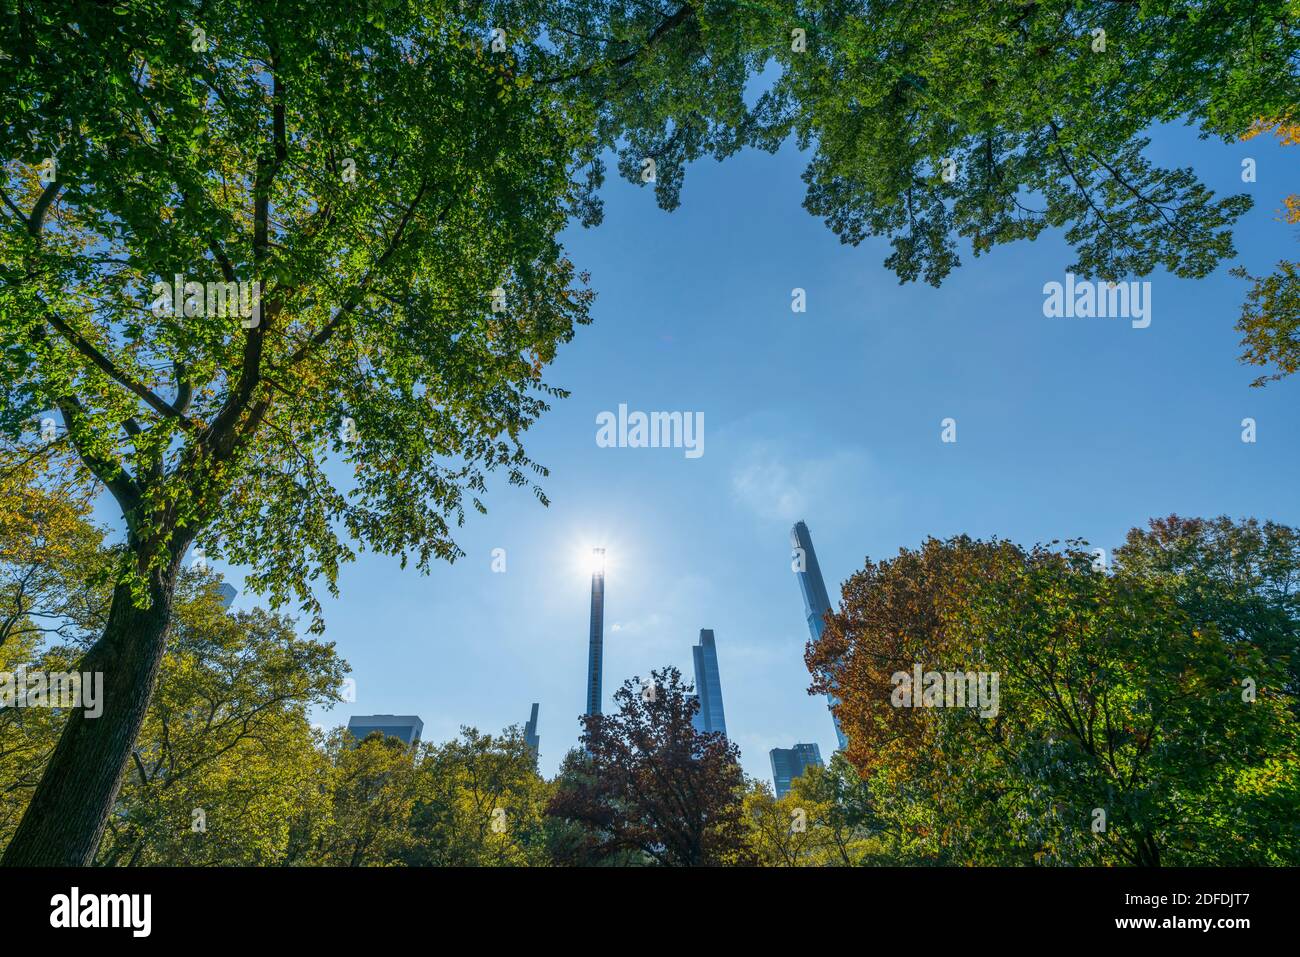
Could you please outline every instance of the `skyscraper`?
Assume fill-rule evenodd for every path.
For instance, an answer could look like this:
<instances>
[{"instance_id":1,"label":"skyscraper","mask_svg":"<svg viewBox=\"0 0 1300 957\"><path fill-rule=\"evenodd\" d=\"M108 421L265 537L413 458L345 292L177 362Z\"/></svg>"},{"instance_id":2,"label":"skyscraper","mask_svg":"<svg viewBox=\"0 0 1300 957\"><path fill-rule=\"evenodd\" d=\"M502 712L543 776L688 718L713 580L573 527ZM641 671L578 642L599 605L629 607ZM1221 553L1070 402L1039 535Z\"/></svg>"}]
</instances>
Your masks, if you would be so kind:
<instances>
[{"instance_id":1,"label":"skyscraper","mask_svg":"<svg viewBox=\"0 0 1300 957\"><path fill-rule=\"evenodd\" d=\"M377 730L386 736L395 736L409 746L418 741L422 732L423 724L419 716L409 715L402 716L388 714L355 716L349 720L347 731L359 742Z\"/></svg>"},{"instance_id":2,"label":"skyscraper","mask_svg":"<svg viewBox=\"0 0 1300 957\"><path fill-rule=\"evenodd\" d=\"M807 625L813 641L818 641L824 629L824 616L832 608L807 525L801 519L791 529L791 542L794 552L792 565L801 588ZM848 746L840 724L832 709L832 715L837 742L840 751ZM828 707L833 708L839 701L832 695L827 695Z\"/></svg>"},{"instance_id":3,"label":"skyscraper","mask_svg":"<svg viewBox=\"0 0 1300 957\"><path fill-rule=\"evenodd\" d=\"M594 548L593 553L593 566L591 588L589 647L589 662L587 686L587 698L585 714L589 716L601 714L602 684L603 625L604 579L604 548Z\"/></svg>"},{"instance_id":4,"label":"skyscraper","mask_svg":"<svg viewBox=\"0 0 1300 957\"><path fill-rule=\"evenodd\" d=\"M726 729L718 662L714 634L711 629L701 629L699 643L692 648L694 660L695 686L700 708L693 719L696 730L703 732L717 732L726 735Z\"/></svg>"},{"instance_id":5,"label":"skyscraper","mask_svg":"<svg viewBox=\"0 0 1300 957\"><path fill-rule=\"evenodd\" d=\"M776 797L780 799L790 791L793 780L801 775L808 766L824 766L817 743L797 743L792 748L786 749L774 748L769 753Z\"/></svg>"},{"instance_id":6,"label":"skyscraper","mask_svg":"<svg viewBox=\"0 0 1300 957\"><path fill-rule=\"evenodd\" d=\"M533 754L534 766L538 761L540 739L537 731L539 707L539 703L533 703L531 707L531 716L524 729L525 742Z\"/></svg>"},{"instance_id":7,"label":"skyscraper","mask_svg":"<svg viewBox=\"0 0 1300 957\"><path fill-rule=\"evenodd\" d=\"M218 585L218 589L224 610L229 610L238 592L232 585L227 582L223 581Z\"/></svg>"}]
</instances>

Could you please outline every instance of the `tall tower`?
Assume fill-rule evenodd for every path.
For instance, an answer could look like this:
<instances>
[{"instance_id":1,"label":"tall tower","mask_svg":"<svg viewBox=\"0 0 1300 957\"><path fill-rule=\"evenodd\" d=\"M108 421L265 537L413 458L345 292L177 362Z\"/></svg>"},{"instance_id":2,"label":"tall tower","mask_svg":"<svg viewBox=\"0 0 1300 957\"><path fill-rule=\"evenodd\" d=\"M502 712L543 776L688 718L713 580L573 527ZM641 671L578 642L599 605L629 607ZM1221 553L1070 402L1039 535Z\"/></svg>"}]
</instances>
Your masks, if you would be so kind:
<instances>
[{"instance_id":1,"label":"tall tower","mask_svg":"<svg viewBox=\"0 0 1300 957\"><path fill-rule=\"evenodd\" d=\"M780 799L789 793L794 779L801 776L808 766L824 766L817 743L799 743L788 749L771 749L769 753L776 798Z\"/></svg>"},{"instance_id":2,"label":"tall tower","mask_svg":"<svg viewBox=\"0 0 1300 957\"><path fill-rule=\"evenodd\" d=\"M537 729L538 725L539 703L532 703L530 718L526 724L524 730L525 743L532 753L535 768L538 760L540 740Z\"/></svg>"},{"instance_id":3,"label":"tall tower","mask_svg":"<svg viewBox=\"0 0 1300 957\"><path fill-rule=\"evenodd\" d=\"M816 643L824 629L824 615L832 609L807 525L801 519L791 529L791 544L794 551L792 564L802 592L807 625L812 639ZM838 747L841 751L847 747L847 740L833 711L832 715ZM831 710L839 702L833 695L827 695L828 706Z\"/></svg>"},{"instance_id":4,"label":"tall tower","mask_svg":"<svg viewBox=\"0 0 1300 957\"><path fill-rule=\"evenodd\" d=\"M726 729L714 632L710 629L701 629L699 643L692 648L694 660L695 684L699 705L699 709L694 719L696 730L703 732L717 732L726 735Z\"/></svg>"},{"instance_id":5,"label":"tall tower","mask_svg":"<svg viewBox=\"0 0 1300 957\"><path fill-rule=\"evenodd\" d=\"M602 684L604 573L604 548L594 548L592 558L592 570L589 651L589 663L587 685L587 698L585 714L589 716L601 714Z\"/></svg>"}]
</instances>

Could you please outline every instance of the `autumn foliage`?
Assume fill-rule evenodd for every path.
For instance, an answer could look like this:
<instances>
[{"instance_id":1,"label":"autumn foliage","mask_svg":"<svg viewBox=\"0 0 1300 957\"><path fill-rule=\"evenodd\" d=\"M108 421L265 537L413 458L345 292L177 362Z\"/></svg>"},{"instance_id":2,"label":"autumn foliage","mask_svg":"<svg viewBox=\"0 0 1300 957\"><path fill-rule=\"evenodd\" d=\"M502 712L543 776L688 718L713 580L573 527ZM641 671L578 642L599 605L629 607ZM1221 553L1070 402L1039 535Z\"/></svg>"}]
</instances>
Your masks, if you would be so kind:
<instances>
[{"instance_id":1,"label":"autumn foliage","mask_svg":"<svg viewBox=\"0 0 1300 957\"><path fill-rule=\"evenodd\" d=\"M1279 525L1169 518L1132 532L1108 569L1078 542L1024 549L1004 541L931 540L892 559L868 563L845 584L841 609L829 615L826 633L806 654L816 693L835 688L841 700L838 713L851 743L847 757L869 782L876 812L900 837L906 858L937 863L1180 864L1295 864L1300 847L1300 771L1295 671L1299 617L1292 593L1300 562L1296 531ZM993 718L966 707L896 707L892 675L923 669L992 672L1000 676L1000 703Z\"/></svg>"},{"instance_id":2,"label":"autumn foliage","mask_svg":"<svg viewBox=\"0 0 1300 957\"><path fill-rule=\"evenodd\" d=\"M584 717L584 754L574 753L548 810L553 817L578 825L587 835L586 851L594 862L615 857L623 861L689 866L744 863L750 856L742 814L743 774L738 763L739 750L721 734L696 731L692 722L698 704L674 667L653 672L645 686L636 678L626 681L615 694L617 709L613 714Z\"/></svg>"}]
</instances>

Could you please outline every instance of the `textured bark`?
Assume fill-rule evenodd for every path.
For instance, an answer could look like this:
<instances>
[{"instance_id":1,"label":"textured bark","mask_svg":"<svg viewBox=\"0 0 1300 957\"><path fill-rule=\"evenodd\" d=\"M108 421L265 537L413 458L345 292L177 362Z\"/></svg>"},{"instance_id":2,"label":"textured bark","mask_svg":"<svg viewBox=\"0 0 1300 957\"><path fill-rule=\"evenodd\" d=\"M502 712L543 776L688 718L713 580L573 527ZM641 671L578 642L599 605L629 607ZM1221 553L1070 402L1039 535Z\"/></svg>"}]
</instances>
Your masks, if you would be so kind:
<instances>
[{"instance_id":1,"label":"textured bark","mask_svg":"<svg viewBox=\"0 0 1300 957\"><path fill-rule=\"evenodd\" d=\"M168 568L154 573L150 583L151 608L136 609L126 586L117 586L105 630L77 667L84 673L103 672L103 712L96 718L87 718L82 708L74 709L30 804L0 862L5 866L88 866L93 862L106 822L116 800L123 769L143 723L163 656L179 559Z\"/></svg>"}]
</instances>

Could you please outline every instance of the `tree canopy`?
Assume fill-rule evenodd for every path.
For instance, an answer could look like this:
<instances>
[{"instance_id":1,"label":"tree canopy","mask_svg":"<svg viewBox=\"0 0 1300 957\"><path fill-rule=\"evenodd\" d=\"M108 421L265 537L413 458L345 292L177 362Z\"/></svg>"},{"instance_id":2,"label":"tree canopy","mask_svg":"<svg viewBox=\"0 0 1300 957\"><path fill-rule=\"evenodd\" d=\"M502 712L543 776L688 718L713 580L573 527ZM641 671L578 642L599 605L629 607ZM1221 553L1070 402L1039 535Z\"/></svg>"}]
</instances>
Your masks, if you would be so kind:
<instances>
[{"instance_id":1,"label":"tree canopy","mask_svg":"<svg viewBox=\"0 0 1300 957\"><path fill-rule=\"evenodd\" d=\"M849 244L886 236L899 281L941 282L967 241L974 253L1059 228L1076 252L1075 271L1108 279L1160 269L1201 277L1234 254L1230 226L1250 205L1246 195L1216 197L1189 168L1162 169L1143 153L1151 124L1186 120L1207 136L1240 138L1262 117L1289 118L1297 97L1297 32L1288 0L991 3L760 0L652 4L641 0L372 0L359 6L304 0L128 0L106 5L57 0L25 7L0 25L0 202L0 445L74 487L102 489L120 508L125 538L105 578L113 597L84 667L105 672L110 717L89 726L74 714L5 859L11 863L87 863L93 856L161 665L181 562L192 544L248 570L247 584L277 608L293 603L323 629L317 588L335 589L339 565L366 548L424 569L460 555L454 532L470 510L484 510L492 474L545 500L545 467L525 453L523 434L564 390L543 380L543 369L590 315L593 292L558 238L569 223L596 224L607 162L675 208L689 161L794 141L808 153L806 206ZM1280 291L1266 284L1247 305L1273 317Z\"/></svg>"},{"instance_id":2,"label":"tree canopy","mask_svg":"<svg viewBox=\"0 0 1300 957\"><path fill-rule=\"evenodd\" d=\"M629 679L615 692L616 713L584 716L583 752L573 752L547 811L553 817L576 824L589 837L583 853L598 858L638 856L663 866L690 866L743 863L749 853L742 813L743 779L736 746L719 733L697 731L693 720L699 706L675 667L653 671L649 680Z\"/></svg>"},{"instance_id":3,"label":"tree canopy","mask_svg":"<svg viewBox=\"0 0 1300 957\"><path fill-rule=\"evenodd\" d=\"M807 656L817 692L834 686L841 702L837 711L851 743L846 756L869 782L874 810L909 842L905 853L940 863L1178 864L1199 865L1295 863L1300 786L1294 664L1300 650L1292 584L1300 566L1294 530L1251 522L1170 519L1133 531L1107 571L1081 543L1023 549L1005 541L928 540L920 549L867 565L846 583L842 605ZM920 671L996 674L1000 691L996 707L980 711L960 702L899 698L900 678Z\"/></svg>"}]
</instances>

